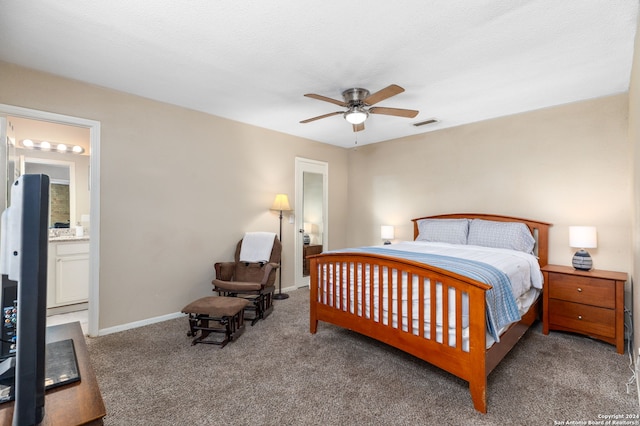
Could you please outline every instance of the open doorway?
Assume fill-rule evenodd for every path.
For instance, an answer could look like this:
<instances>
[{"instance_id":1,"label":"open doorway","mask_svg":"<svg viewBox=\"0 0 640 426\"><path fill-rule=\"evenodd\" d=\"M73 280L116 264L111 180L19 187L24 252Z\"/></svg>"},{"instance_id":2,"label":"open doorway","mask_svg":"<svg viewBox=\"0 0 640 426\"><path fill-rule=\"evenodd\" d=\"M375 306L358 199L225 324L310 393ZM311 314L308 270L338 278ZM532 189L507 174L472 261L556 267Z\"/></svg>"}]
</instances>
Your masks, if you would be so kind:
<instances>
[{"instance_id":1,"label":"open doorway","mask_svg":"<svg viewBox=\"0 0 640 426\"><path fill-rule=\"evenodd\" d=\"M4 177L8 186L22 173L42 173L55 176L52 181L58 194L50 206L50 234L47 273L52 282L48 287L47 306L49 315L65 314L68 321L80 320L87 335L98 336L99 220L99 122L84 119L6 105L0 105L0 132L4 144L1 162L7 165ZM1 202L3 210L10 202L6 191L2 191Z\"/></svg>"}]
</instances>

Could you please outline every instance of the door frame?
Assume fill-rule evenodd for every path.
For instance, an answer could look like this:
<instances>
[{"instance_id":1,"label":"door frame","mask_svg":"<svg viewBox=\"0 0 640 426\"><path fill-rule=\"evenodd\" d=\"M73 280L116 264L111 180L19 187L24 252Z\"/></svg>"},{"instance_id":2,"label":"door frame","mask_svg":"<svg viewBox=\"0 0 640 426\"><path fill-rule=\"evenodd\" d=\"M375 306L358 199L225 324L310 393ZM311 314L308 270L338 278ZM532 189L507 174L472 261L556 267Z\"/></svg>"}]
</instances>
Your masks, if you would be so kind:
<instances>
[{"instance_id":1,"label":"door frame","mask_svg":"<svg viewBox=\"0 0 640 426\"><path fill-rule=\"evenodd\" d=\"M43 121L47 121L59 124L88 128L90 133L90 169L89 178L91 191L90 196L90 207L91 229L90 247L88 321L88 334L93 337L98 336L99 330L99 280L100 238L100 122L92 120L4 104L0 104L0 117L12 116ZM7 177L5 174L5 185Z\"/></svg>"},{"instance_id":2,"label":"door frame","mask_svg":"<svg viewBox=\"0 0 640 426\"><path fill-rule=\"evenodd\" d=\"M322 239L323 251L326 251L328 247L329 223L328 218L328 201L329 197L328 180L328 163L323 161L314 160L300 157L295 157L295 209L296 213L295 218L295 232L294 281L296 288L309 286L309 277L303 277L303 253L304 243L303 239L304 217L303 213L304 185L303 177L305 172L322 174L323 178L323 204L322 208L323 222L323 237Z\"/></svg>"}]
</instances>

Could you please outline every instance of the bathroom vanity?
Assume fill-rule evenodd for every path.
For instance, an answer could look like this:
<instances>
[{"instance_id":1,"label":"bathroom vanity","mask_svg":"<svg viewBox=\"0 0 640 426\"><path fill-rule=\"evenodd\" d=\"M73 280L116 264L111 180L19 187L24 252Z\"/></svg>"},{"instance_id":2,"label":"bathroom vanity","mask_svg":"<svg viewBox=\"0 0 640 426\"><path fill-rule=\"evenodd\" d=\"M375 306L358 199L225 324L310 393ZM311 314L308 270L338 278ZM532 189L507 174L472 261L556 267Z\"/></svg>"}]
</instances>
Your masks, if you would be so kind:
<instances>
[{"instance_id":1,"label":"bathroom vanity","mask_svg":"<svg viewBox=\"0 0 640 426\"><path fill-rule=\"evenodd\" d=\"M51 313L62 313L86 309L88 301L89 281L89 237L63 236L59 237L50 237L48 251L47 307Z\"/></svg>"}]
</instances>

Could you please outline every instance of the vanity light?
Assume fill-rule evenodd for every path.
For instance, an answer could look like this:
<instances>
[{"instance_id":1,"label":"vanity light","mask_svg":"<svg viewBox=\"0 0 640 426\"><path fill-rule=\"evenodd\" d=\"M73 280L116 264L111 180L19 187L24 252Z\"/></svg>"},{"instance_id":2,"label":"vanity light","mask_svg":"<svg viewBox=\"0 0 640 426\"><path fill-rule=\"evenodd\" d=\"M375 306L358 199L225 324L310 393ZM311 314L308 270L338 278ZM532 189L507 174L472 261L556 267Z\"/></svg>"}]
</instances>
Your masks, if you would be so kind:
<instances>
[{"instance_id":1,"label":"vanity light","mask_svg":"<svg viewBox=\"0 0 640 426\"><path fill-rule=\"evenodd\" d=\"M70 146L63 143L58 144L45 141L36 141L29 139L25 139L21 141L22 147L28 149L32 149L44 151L49 151L54 150L60 153L71 153L80 154L84 153L84 148L78 145Z\"/></svg>"}]
</instances>

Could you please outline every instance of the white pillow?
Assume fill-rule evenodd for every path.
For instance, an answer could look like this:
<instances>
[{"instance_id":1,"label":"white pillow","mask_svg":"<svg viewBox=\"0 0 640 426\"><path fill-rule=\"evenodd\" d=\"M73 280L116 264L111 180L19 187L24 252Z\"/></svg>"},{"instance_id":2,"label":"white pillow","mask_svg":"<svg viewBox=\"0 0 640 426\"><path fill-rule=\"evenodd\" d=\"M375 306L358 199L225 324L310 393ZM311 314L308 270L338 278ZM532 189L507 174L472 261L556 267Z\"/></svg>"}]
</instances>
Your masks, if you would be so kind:
<instances>
[{"instance_id":1,"label":"white pillow","mask_svg":"<svg viewBox=\"0 0 640 426\"><path fill-rule=\"evenodd\" d=\"M535 241L529 229L524 223L518 222L508 222L490 221L479 219L473 219L469 226L468 238L467 243L470 245L475 245L487 247L511 249L528 253L532 253L535 245Z\"/></svg>"},{"instance_id":2,"label":"white pillow","mask_svg":"<svg viewBox=\"0 0 640 426\"><path fill-rule=\"evenodd\" d=\"M418 227L419 233L416 241L441 242L455 244L467 244L467 238L469 226L469 219L423 219L418 221Z\"/></svg>"}]
</instances>

